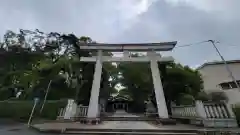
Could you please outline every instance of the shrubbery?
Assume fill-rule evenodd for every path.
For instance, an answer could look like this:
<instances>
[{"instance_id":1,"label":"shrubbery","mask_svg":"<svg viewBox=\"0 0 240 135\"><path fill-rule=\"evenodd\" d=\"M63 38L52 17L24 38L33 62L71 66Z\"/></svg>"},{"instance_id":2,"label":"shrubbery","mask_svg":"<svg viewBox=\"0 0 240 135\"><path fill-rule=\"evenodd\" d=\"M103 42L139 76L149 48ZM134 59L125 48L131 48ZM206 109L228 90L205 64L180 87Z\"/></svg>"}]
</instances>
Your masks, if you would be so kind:
<instances>
[{"instance_id":1,"label":"shrubbery","mask_svg":"<svg viewBox=\"0 0 240 135\"><path fill-rule=\"evenodd\" d=\"M209 94L209 95L212 101L218 102L219 101L228 101L228 98L226 94L224 93L226 92L212 92L210 93Z\"/></svg>"},{"instance_id":2,"label":"shrubbery","mask_svg":"<svg viewBox=\"0 0 240 135\"><path fill-rule=\"evenodd\" d=\"M210 96L205 92L203 90L201 93L200 91L197 95L195 99L197 100L206 101L210 101L211 100Z\"/></svg>"},{"instance_id":3,"label":"shrubbery","mask_svg":"<svg viewBox=\"0 0 240 135\"><path fill-rule=\"evenodd\" d=\"M182 94L178 100L178 103L181 105L193 105L195 101L194 97L192 95L186 94Z\"/></svg>"},{"instance_id":4,"label":"shrubbery","mask_svg":"<svg viewBox=\"0 0 240 135\"><path fill-rule=\"evenodd\" d=\"M239 126L240 124L240 104L237 104L233 106L233 110L235 114L235 115Z\"/></svg>"},{"instance_id":5,"label":"shrubbery","mask_svg":"<svg viewBox=\"0 0 240 135\"><path fill-rule=\"evenodd\" d=\"M220 91L215 91L213 92L208 93L204 92L199 92L195 99L195 100L208 101L217 102L224 101L228 101L228 98L224 92Z\"/></svg>"},{"instance_id":6,"label":"shrubbery","mask_svg":"<svg viewBox=\"0 0 240 135\"><path fill-rule=\"evenodd\" d=\"M26 120L28 119L32 109L34 102L32 101L1 101L0 104L0 118L11 118L17 120ZM66 100L57 100L55 101L46 101L45 106L41 114L40 113L39 114L42 103L37 104L34 115L35 118L52 119L56 119L57 115L58 115L59 109L66 106L67 102Z\"/></svg>"}]
</instances>

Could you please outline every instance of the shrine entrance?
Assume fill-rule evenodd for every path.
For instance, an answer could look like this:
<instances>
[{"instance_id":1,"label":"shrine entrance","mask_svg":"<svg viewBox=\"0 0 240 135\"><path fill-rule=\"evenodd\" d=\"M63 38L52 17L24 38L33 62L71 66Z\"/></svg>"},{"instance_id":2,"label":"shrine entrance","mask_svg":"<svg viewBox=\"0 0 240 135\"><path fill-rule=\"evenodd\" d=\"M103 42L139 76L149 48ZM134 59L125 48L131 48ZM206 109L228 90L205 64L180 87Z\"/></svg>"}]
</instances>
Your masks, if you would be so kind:
<instances>
[{"instance_id":1,"label":"shrine entrance","mask_svg":"<svg viewBox=\"0 0 240 135\"><path fill-rule=\"evenodd\" d=\"M127 104L125 103L114 103L113 106L113 110L127 110Z\"/></svg>"},{"instance_id":2,"label":"shrine entrance","mask_svg":"<svg viewBox=\"0 0 240 135\"><path fill-rule=\"evenodd\" d=\"M118 110L125 110L127 112L129 111L129 107L132 101L131 99L126 97L117 95L117 96L112 97L114 96L112 96L109 98L106 106L106 111L109 112L116 112Z\"/></svg>"},{"instance_id":3,"label":"shrine entrance","mask_svg":"<svg viewBox=\"0 0 240 135\"><path fill-rule=\"evenodd\" d=\"M101 43L80 44L80 48L82 51L87 50L85 51L96 52L96 56L90 57L81 57L80 60L82 62L92 62L96 63L95 66L95 70L91 93L88 109L87 118L94 121L98 120L99 108L99 97L101 77L103 64L105 62L149 62L150 64L151 71L154 88L155 96L157 103L157 107L158 117L161 118L168 119L169 117L165 99L163 89L162 83L158 66L158 62L170 62L174 60L171 56L167 57L163 57L156 51L171 51L175 46L177 42L164 42L162 43L156 43L134 44L99 44ZM123 52L123 57L118 57L104 56L104 52ZM147 52L147 55L142 57L131 57L130 52ZM123 108L123 104L114 104L112 109Z\"/></svg>"}]
</instances>

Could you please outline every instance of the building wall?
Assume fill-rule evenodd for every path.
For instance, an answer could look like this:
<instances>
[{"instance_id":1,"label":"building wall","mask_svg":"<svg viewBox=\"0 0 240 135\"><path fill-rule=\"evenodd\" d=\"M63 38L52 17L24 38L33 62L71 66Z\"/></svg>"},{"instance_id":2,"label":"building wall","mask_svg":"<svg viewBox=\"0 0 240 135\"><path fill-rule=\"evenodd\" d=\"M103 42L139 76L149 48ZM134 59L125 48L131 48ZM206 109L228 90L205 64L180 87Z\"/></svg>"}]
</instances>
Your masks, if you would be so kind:
<instances>
[{"instance_id":1,"label":"building wall","mask_svg":"<svg viewBox=\"0 0 240 135\"><path fill-rule=\"evenodd\" d=\"M201 73L203 81L204 81L204 89L206 92L217 91L223 91L225 92L229 99L229 103L232 104L234 104L238 102L240 103L240 93L237 88L226 89L224 90L218 85L225 82L231 82L232 80L232 79L225 67L224 64L219 64L217 65L207 65L199 70L200 74ZM228 65L237 81L240 80L240 63L235 63L233 64L228 64Z\"/></svg>"}]
</instances>

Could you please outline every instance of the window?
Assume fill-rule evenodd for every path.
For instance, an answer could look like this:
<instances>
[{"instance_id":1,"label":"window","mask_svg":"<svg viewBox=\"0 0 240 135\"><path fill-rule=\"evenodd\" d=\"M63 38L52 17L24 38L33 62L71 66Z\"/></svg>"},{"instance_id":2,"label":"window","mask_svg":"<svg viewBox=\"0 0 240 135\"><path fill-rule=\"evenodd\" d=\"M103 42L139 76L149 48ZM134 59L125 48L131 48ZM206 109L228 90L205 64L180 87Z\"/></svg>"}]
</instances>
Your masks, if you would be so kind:
<instances>
[{"instance_id":1,"label":"window","mask_svg":"<svg viewBox=\"0 0 240 135\"><path fill-rule=\"evenodd\" d=\"M232 88L237 88L237 86L235 82L229 82L229 84L231 87Z\"/></svg>"},{"instance_id":2,"label":"window","mask_svg":"<svg viewBox=\"0 0 240 135\"><path fill-rule=\"evenodd\" d=\"M228 82L224 83L221 83L220 85L223 90L231 89L231 88Z\"/></svg>"},{"instance_id":3,"label":"window","mask_svg":"<svg viewBox=\"0 0 240 135\"><path fill-rule=\"evenodd\" d=\"M221 86L222 90L225 90L237 88L237 84L233 81L229 82L226 82L219 84ZM240 80L237 80L238 85L240 85Z\"/></svg>"},{"instance_id":4,"label":"window","mask_svg":"<svg viewBox=\"0 0 240 135\"><path fill-rule=\"evenodd\" d=\"M240 80L237 80L238 85L240 85Z\"/></svg>"}]
</instances>

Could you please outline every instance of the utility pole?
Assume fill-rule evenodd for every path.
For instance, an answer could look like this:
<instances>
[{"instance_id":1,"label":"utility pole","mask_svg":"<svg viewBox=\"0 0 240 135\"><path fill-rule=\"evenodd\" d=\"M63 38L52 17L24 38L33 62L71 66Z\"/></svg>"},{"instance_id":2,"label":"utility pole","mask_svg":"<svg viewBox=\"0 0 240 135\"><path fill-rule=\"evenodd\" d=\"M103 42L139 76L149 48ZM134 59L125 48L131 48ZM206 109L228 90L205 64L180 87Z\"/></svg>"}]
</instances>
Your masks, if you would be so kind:
<instances>
[{"instance_id":1,"label":"utility pole","mask_svg":"<svg viewBox=\"0 0 240 135\"><path fill-rule=\"evenodd\" d=\"M210 42L213 46L220 57L222 61L223 62L224 62L225 67L227 71L228 71L230 76L235 83L239 91L240 91L240 87L235 78L227 63L223 56L221 54L216 45L214 40L208 40L208 42Z\"/></svg>"},{"instance_id":2,"label":"utility pole","mask_svg":"<svg viewBox=\"0 0 240 135\"><path fill-rule=\"evenodd\" d=\"M42 106L40 110L40 115L42 113L45 103L46 102L49 91L52 81L51 79L48 85L46 93L44 99Z\"/></svg>"}]
</instances>

